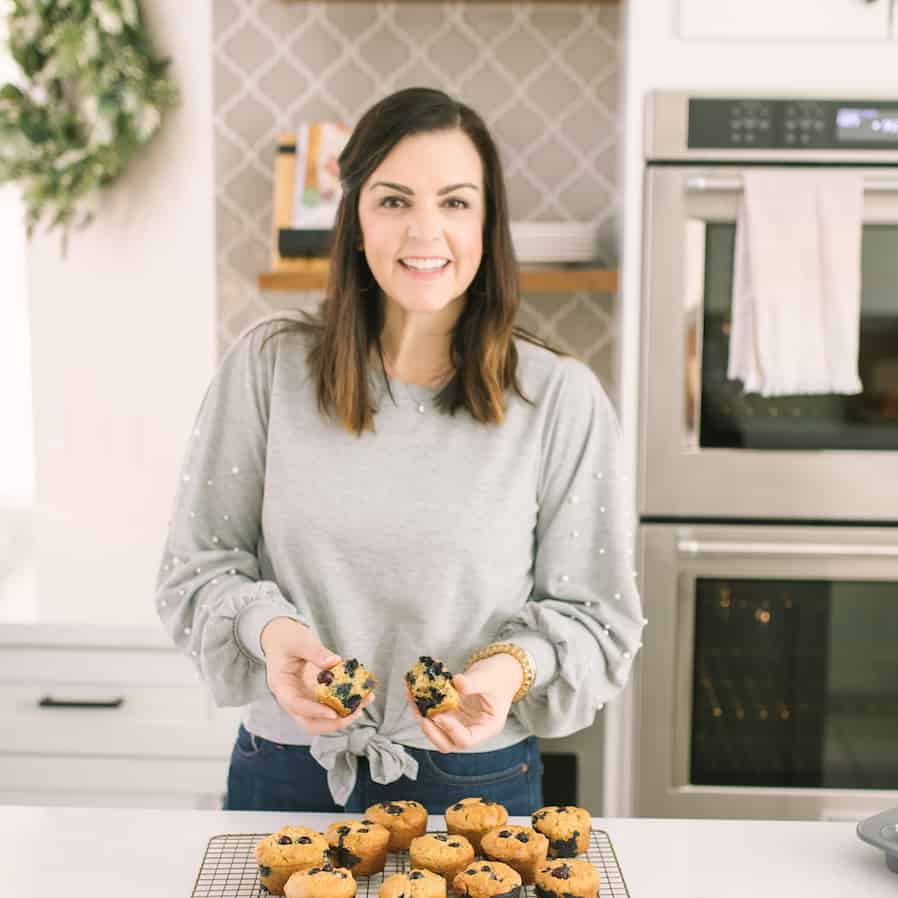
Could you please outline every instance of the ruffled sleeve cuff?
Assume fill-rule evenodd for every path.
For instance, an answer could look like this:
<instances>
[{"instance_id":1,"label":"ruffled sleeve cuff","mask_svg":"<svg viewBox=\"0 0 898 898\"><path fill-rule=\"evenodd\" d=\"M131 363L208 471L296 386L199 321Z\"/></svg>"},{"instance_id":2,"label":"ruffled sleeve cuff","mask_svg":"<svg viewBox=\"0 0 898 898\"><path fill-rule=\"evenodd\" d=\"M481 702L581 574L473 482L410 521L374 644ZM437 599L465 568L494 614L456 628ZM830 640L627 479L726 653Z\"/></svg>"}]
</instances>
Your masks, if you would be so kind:
<instances>
[{"instance_id":1,"label":"ruffled sleeve cuff","mask_svg":"<svg viewBox=\"0 0 898 898\"><path fill-rule=\"evenodd\" d=\"M200 659L202 674L210 689L217 705L245 705L267 692L266 670L258 638L265 624L276 617L285 616L305 623L295 606L288 602L274 583L260 581L250 590L223 596L212 611L203 629Z\"/></svg>"},{"instance_id":2,"label":"ruffled sleeve cuff","mask_svg":"<svg viewBox=\"0 0 898 898\"><path fill-rule=\"evenodd\" d=\"M520 630L503 636L503 640L514 644L525 650L530 656L535 668L535 679L531 691L538 691L549 684L555 677L558 671L558 662L555 649L551 641L541 634L531 631Z\"/></svg>"},{"instance_id":3,"label":"ruffled sleeve cuff","mask_svg":"<svg viewBox=\"0 0 898 898\"><path fill-rule=\"evenodd\" d=\"M265 657L261 645L261 634L266 625L278 617L285 617L305 623L300 615L294 607L285 602L263 601L255 602L243 608L239 613L236 620L236 638L240 648L259 663L264 663Z\"/></svg>"}]
</instances>

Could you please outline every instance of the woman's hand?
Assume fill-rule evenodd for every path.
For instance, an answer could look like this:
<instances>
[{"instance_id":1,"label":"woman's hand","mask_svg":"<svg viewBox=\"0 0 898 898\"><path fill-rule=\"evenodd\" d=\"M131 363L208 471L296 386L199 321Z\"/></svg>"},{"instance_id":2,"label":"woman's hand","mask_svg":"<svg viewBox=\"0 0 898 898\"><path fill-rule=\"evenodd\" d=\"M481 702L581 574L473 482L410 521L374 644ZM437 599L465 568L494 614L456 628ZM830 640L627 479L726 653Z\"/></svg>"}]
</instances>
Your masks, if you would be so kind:
<instances>
[{"instance_id":1,"label":"woman's hand","mask_svg":"<svg viewBox=\"0 0 898 898\"><path fill-rule=\"evenodd\" d=\"M369 694L351 715L341 718L334 710L315 699L316 679L320 672L339 663L340 657L327 650L315 637L309 628L290 618L282 617L273 619L263 628L260 641L265 658L268 685L278 704L308 732L313 735L338 731L353 723L359 716L364 708L374 700L374 693Z\"/></svg>"},{"instance_id":2,"label":"woman's hand","mask_svg":"<svg viewBox=\"0 0 898 898\"><path fill-rule=\"evenodd\" d=\"M523 668L512 655L501 653L476 662L465 673L454 676L452 682L459 694L460 704L458 709L440 713L430 718L423 717L411 699L410 704L422 730L433 745L442 753L446 753L469 749L497 734L504 728L512 700L523 680Z\"/></svg>"}]
</instances>

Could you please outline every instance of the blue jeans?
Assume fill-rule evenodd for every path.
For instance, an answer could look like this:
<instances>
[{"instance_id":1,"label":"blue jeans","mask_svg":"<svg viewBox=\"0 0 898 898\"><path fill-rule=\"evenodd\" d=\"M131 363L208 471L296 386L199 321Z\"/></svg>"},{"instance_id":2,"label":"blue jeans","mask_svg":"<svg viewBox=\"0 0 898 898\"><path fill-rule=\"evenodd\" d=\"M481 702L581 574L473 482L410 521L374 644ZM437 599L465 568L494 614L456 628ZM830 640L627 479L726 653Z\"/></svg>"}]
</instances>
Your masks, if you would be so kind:
<instances>
[{"instance_id":1,"label":"blue jeans","mask_svg":"<svg viewBox=\"0 0 898 898\"><path fill-rule=\"evenodd\" d=\"M512 816L528 816L542 805L541 765L537 738L530 737L509 747L491 752L442 754L438 752L407 747L406 751L419 762L416 781L403 777L393 783L382 785L372 781L367 760L359 757L357 782L344 808L335 804L328 789L325 769L312 757L308 746L282 745L249 733L241 723L230 761L225 809L232 810L350 813L361 813L369 806L378 802L403 799L419 801L432 814L442 814L448 806L465 797L484 797L503 804Z\"/></svg>"}]
</instances>

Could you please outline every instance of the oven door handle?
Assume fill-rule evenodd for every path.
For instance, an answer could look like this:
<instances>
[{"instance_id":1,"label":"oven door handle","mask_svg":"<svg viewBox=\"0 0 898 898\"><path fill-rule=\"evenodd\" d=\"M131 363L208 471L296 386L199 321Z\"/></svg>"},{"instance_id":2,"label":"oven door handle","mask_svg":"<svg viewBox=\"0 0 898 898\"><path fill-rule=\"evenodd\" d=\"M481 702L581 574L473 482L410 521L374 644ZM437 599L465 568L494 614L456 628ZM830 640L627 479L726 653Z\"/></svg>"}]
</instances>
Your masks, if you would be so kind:
<instances>
[{"instance_id":1,"label":"oven door handle","mask_svg":"<svg viewBox=\"0 0 898 898\"><path fill-rule=\"evenodd\" d=\"M898 545L842 544L820 543L781 543L725 541L707 541L688 539L678 539L677 544L678 555L694 557L710 555L728 555L798 557L803 556L841 556L898 558Z\"/></svg>"},{"instance_id":2,"label":"oven door handle","mask_svg":"<svg viewBox=\"0 0 898 898\"><path fill-rule=\"evenodd\" d=\"M686 191L692 193L717 192L742 192L744 184L741 177L718 177L699 175L689 175L686 180ZM864 192L898 192L898 179L892 178L865 178L864 183Z\"/></svg>"}]
</instances>

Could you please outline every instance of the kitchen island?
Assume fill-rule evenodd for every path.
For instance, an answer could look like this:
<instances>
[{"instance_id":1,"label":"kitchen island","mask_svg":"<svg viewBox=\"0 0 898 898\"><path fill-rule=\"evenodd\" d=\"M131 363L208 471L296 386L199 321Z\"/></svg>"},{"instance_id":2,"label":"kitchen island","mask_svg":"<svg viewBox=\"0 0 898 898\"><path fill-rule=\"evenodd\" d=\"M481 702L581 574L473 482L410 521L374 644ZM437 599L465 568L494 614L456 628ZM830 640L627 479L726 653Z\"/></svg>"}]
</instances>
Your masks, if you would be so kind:
<instances>
[{"instance_id":1,"label":"kitchen island","mask_svg":"<svg viewBox=\"0 0 898 898\"><path fill-rule=\"evenodd\" d=\"M596 818L593 825L608 832L632 898L772 898L778 896L893 898L898 894L898 875L887 870L882 853L858 840L853 822L825 822L670 820L627 818ZM113 809L0 806L0 894L11 896L34 894L72 898L105 898L110 895L131 898L189 898L210 836L225 833L267 833L291 822L322 830L338 817L333 815L175 810ZM431 817L430 829L443 829L442 817ZM513 818L510 822L530 823L525 819Z\"/></svg>"}]
</instances>

